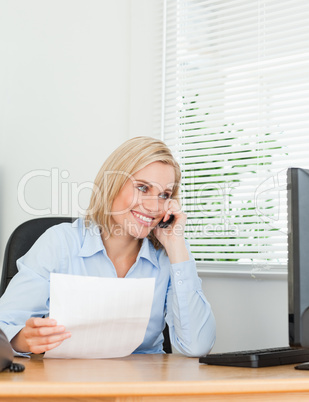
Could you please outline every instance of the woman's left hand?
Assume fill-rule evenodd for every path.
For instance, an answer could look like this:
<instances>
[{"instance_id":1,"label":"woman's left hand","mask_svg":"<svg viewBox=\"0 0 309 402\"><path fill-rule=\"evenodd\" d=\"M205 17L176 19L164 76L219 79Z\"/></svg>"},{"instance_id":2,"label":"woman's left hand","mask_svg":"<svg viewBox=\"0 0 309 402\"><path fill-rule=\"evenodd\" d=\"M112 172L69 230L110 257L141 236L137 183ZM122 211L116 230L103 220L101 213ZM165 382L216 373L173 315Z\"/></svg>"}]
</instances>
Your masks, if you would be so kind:
<instances>
[{"instance_id":1,"label":"woman's left hand","mask_svg":"<svg viewBox=\"0 0 309 402\"><path fill-rule=\"evenodd\" d=\"M165 228L161 228L158 224L154 229L154 233L156 237L164 247L170 259L171 263L179 262L188 260L189 256L185 245L184 234L185 227L187 218L186 214L182 211L180 206L177 200L172 199L168 201L166 208L166 212L163 218L163 222L167 222L172 214L174 217L173 221Z\"/></svg>"}]
</instances>

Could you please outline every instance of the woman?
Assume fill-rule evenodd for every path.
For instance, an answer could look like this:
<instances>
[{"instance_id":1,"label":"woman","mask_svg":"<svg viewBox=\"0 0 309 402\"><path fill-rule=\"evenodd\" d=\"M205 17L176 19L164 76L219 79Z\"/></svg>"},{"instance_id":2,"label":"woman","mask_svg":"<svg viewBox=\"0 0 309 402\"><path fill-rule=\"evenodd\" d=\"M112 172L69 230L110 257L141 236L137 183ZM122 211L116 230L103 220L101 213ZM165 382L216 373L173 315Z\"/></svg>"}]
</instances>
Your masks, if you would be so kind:
<instances>
[{"instance_id":1,"label":"woman","mask_svg":"<svg viewBox=\"0 0 309 402\"><path fill-rule=\"evenodd\" d=\"M199 356L207 354L213 345L215 338L215 321L210 307L202 292L194 261L184 237L186 216L181 210L178 198L180 179L180 168L169 150L163 142L149 137L137 137L127 141L112 153L103 165L95 179L94 188L86 218L77 220L73 225L66 223L52 227L41 236L27 254L17 261L18 271L0 301L0 327L6 334L16 352L23 353L43 353L58 346L72 335L62 325L49 318L45 318L49 313L49 277L51 272L100 277L139 278L155 277L156 282L152 310L143 342L134 353L162 353L163 338L162 333L166 321L169 326L171 343L179 351L189 356Z\"/></svg>"}]
</instances>

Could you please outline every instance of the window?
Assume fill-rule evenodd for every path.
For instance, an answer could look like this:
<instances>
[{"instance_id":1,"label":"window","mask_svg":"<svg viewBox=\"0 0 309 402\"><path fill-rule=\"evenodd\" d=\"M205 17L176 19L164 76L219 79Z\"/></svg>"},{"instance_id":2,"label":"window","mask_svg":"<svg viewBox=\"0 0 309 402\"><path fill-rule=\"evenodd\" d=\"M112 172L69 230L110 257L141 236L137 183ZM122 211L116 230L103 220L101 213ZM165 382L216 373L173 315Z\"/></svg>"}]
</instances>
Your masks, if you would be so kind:
<instances>
[{"instance_id":1,"label":"window","mask_svg":"<svg viewBox=\"0 0 309 402\"><path fill-rule=\"evenodd\" d=\"M162 137L176 155L181 166L183 179L182 196L183 206L189 217L186 234L196 258L200 263L214 267L248 264L253 268L274 269L286 266L287 252L286 168L290 166L309 168L309 2L305 0L165 0L164 88L162 114Z\"/></svg>"}]
</instances>

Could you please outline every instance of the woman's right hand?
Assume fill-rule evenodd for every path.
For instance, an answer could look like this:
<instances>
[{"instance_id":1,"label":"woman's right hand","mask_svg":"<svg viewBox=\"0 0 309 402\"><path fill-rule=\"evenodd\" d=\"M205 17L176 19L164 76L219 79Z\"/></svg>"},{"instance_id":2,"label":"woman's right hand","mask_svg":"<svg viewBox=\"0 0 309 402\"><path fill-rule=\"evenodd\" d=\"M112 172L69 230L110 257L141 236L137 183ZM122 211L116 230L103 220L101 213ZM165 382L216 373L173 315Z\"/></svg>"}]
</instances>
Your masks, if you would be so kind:
<instances>
[{"instance_id":1,"label":"woman's right hand","mask_svg":"<svg viewBox=\"0 0 309 402\"><path fill-rule=\"evenodd\" d=\"M37 354L43 353L60 345L63 341L71 336L71 333L66 331L64 326L58 325L57 324L56 320L48 318L32 317L27 320L24 328L11 340L11 344L14 350L17 352L25 353L30 352Z\"/></svg>"}]
</instances>

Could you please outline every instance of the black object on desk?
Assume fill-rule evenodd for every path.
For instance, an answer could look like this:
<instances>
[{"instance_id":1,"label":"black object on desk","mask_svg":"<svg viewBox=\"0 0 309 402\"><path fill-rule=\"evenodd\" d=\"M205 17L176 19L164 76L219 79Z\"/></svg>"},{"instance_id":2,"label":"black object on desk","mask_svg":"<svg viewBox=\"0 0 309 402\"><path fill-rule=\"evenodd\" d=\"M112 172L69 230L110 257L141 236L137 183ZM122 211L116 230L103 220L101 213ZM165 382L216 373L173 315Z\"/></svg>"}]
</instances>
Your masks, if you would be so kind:
<instances>
[{"instance_id":1,"label":"black object on desk","mask_svg":"<svg viewBox=\"0 0 309 402\"><path fill-rule=\"evenodd\" d=\"M13 351L9 342L2 330L0 330L0 371L2 371L8 369L15 372L20 372L24 370L25 368L22 364L14 363L13 362Z\"/></svg>"},{"instance_id":2,"label":"black object on desk","mask_svg":"<svg viewBox=\"0 0 309 402\"><path fill-rule=\"evenodd\" d=\"M295 369L302 370L309 370L309 362L305 362L305 363L300 364L294 367Z\"/></svg>"},{"instance_id":3,"label":"black object on desk","mask_svg":"<svg viewBox=\"0 0 309 402\"><path fill-rule=\"evenodd\" d=\"M248 367L255 368L273 366L291 364L309 362L309 349L288 347L284 347L282 348L276 348L256 350L234 352L210 354L199 358L199 362L211 365L231 366L242 367Z\"/></svg>"}]
</instances>

